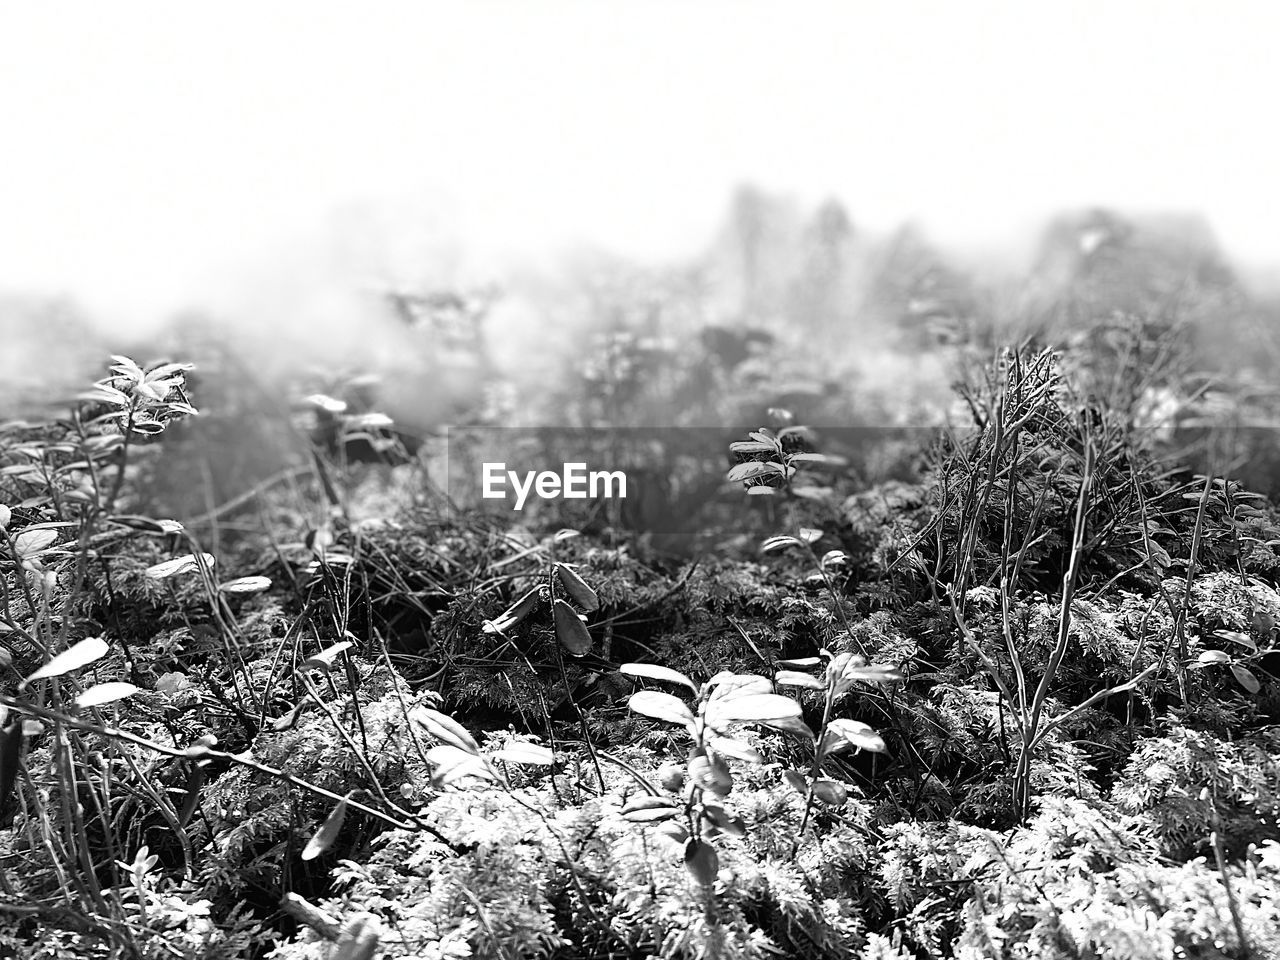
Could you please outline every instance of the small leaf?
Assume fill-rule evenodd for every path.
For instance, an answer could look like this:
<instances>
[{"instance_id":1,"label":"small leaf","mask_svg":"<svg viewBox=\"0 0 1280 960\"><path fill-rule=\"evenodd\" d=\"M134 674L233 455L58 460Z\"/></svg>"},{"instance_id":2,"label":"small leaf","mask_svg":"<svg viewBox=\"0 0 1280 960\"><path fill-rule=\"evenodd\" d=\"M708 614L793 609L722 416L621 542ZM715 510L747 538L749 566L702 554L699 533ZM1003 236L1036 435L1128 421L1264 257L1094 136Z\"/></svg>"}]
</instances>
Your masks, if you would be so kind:
<instances>
[{"instance_id":1,"label":"small leaf","mask_svg":"<svg viewBox=\"0 0 1280 960\"><path fill-rule=\"evenodd\" d=\"M0 504L0 531L4 531L10 522L12 514L10 509L7 505Z\"/></svg>"},{"instance_id":2,"label":"small leaf","mask_svg":"<svg viewBox=\"0 0 1280 960\"><path fill-rule=\"evenodd\" d=\"M825 688L823 682L812 675L788 670L780 670L775 676L775 684L785 686L794 686L820 690Z\"/></svg>"},{"instance_id":3,"label":"small leaf","mask_svg":"<svg viewBox=\"0 0 1280 960\"><path fill-rule=\"evenodd\" d=\"M716 880L719 870L718 854L710 842L691 837L685 844L684 859L685 867L695 882L704 887L711 886Z\"/></svg>"},{"instance_id":4,"label":"small leaf","mask_svg":"<svg viewBox=\"0 0 1280 960\"><path fill-rule=\"evenodd\" d=\"M696 695L698 691L693 681L682 673L667 667L658 665L638 663L626 663L619 666L619 672L633 676L685 685Z\"/></svg>"},{"instance_id":5,"label":"small leaf","mask_svg":"<svg viewBox=\"0 0 1280 960\"><path fill-rule=\"evenodd\" d=\"M763 724L773 730L793 735L810 742L816 740L816 735L800 718L790 717L779 720L766 722Z\"/></svg>"},{"instance_id":6,"label":"small leaf","mask_svg":"<svg viewBox=\"0 0 1280 960\"><path fill-rule=\"evenodd\" d=\"M483 628L485 633L503 633L515 626L528 616L536 608L540 595L540 589L536 586L525 593L497 618L491 621L486 621Z\"/></svg>"},{"instance_id":7,"label":"small leaf","mask_svg":"<svg viewBox=\"0 0 1280 960\"><path fill-rule=\"evenodd\" d=\"M708 681L708 686L713 688L710 702L729 700L746 696L773 692L773 686L767 678L753 674L735 674L729 671L723 671Z\"/></svg>"},{"instance_id":8,"label":"small leaf","mask_svg":"<svg viewBox=\"0 0 1280 960\"><path fill-rule=\"evenodd\" d=\"M553 606L556 634L561 645L573 656L581 656L589 652L592 646L592 640L586 625L576 612L564 600L556 600Z\"/></svg>"},{"instance_id":9,"label":"small leaf","mask_svg":"<svg viewBox=\"0 0 1280 960\"><path fill-rule=\"evenodd\" d=\"M660 825L655 832L659 835L664 837L677 844L682 845L686 842L689 836L688 830L680 822L673 820L669 820Z\"/></svg>"},{"instance_id":10,"label":"small leaf","mask_svg":"<svg viewBox=\"0 0 1280 960\"><path fill-rule=\"evenodd\" d=\"M258 593L269 589L272 583L269 577L262 576L251 576L234 579L220 585L219 591L223 593L236 594Z\"/></svg>"},{"instance_id":11,"label":"small leaf","mask_svg":"<svg viewBox=\"0 0 1280 960\"><path fill-rule=\"evenodd\" d=\"M646 794L629 799L622 809L622 814L624 818L632 822L662 822L673 818L679 814L680 808L677 801L663 796L654 796Z\"/></svg>"},{"instance_id":12,"label":"small leaf","mask_svg":"<svg viewBox=\"0 0 1280 960\"><path fill-rule=\"evenodd\" d=\"M767 539L761 544L760 551L763 553L770 553L797 546L803 546L804 544L800 539L790 536L774 536Z\"/></svg>"},{"instance_id":13,"label":"small leaf","mask_svg":"<svg viewBox=\"0 0 1280 960\"><path fill-rule=\"evenodd\" d=\"M563 564L556 563L555 567L558 578L566 592L584 609L589 612L597 610L600 606L598 597L593 589L574 571Z\"/></svg>"},{"instance_id":14,"label":"small leaf","mask_svg":"<svg viewBox=\"0 0 1280 960\"><path fill-rule=\"evenodd\" d=\"M707 716L709 722L770 722L788 718L799 718L802 713L801 706L791 698L771 693L760 693L723 701L713 701L708 705Z\"/></svg>"},{"instance_id":15,"label":"small leaf","mask_svg":"<svg viewBox=\"0 0 1280 960\"><path fill-rule=\"evenodd\" d=\"M307 658L299 665L298 672L303 673L311 671L317 671L326 672L331 669L333 661L339 654L353 646L353 642L344 640L334 644Z\"/></svg>"},{"instance_id":16,"label":"small leaf","mask_svg":"<svg viewBox=\"0 0 1280 960\"><path fill-rule=\"evenodd\" d=\"M554 764L554 755L552 750L546 747L530 743L518 742L513 742L494 752L493 757L508 763L531 765L542 765L546 766Z\"/></svg>"},{"instance_id":17,"label":"small leaf","mask_svg":"<svg viewBox=\"0 0 1280 960\"><path fill-rule=\"evenodd\" d=\"M85 666L103 657L109 650L108 644L99 637L90 637L82 640L54 657L50 661L26 678L22 685L28 685L36 680L60 676Z\"/></svg>"},{"instance_id":18,"label":"small leaf","mask_svg":"<svg viewBox=\"0 0 1280 960\"><path fill-rule=\"evenodd\" d=\"M841 550L831 550L823 555L820 562L822 567L826 569L843 566L847 564L849 559L846 553Z\"/></svg>"},{"instance_id":19,"label":"small leaf","mask_svg":"<svg viewBox=\"0 0 1280 960\"><path fill-rule=\"evenodd\" d=\"M704 804L703 813L707 821L717 830L724 834L738 838L744 838L747 832L745 822L740 816L729 814L724 808L714 804Z\"/></svg>"},{"instance_id":20,"label":"small leaf","mask_svg":"<svg viewBox=\"0 0 1280 960\"><path fill-rule=\"evenodd\" d=\"M767 462L751 461L744 463L738 464L729 470L727 474L727 479L732 482L743 481L766 475L785 474L784 465L771 461Z\"/></svg>"},{"instance_id":21,"label":"small leaf","mask_svg":"<svg viewBox=\"0 0 1280 960\"><path fill-rule=\"evenodd\" d=\"M433 786L440 788L470 777L496 782L500 782L501 778L485 758L473 755L452 745L446 744L429 749L425 755L433 767L431 778Z\"/></svg>"},{"instance_id":22,"label":"small leaf","mask_svg":"<svg viewBox=\"0 0 1280 960\"><path fill-rule=\"evenodd\" d=\"M186 785L186 795L181 809L178 814L179 826L185 827L197 810L202 788L206 779L206 773L205 764L198 761L191 763Z\"/></svg>"},{"instance_id":23,"label":"small leaf","mask_svg":"<svg viewBox=\"0 0 1280 960\"><path fill-rule=\"evenodd\" d=\"M79 694L74 701L76 707L83 709L93 707L127 698L138 692L139 688L132 683L122 682L106 682L92 687Z\"/></svg>"},{"instance_id":24,"label":"small leaf","mask_svg":"<svg viewBox=\"0 0 1280 960\"><path fill-rule=\"evenodd\" d=\"M809 544L815 543L823 537L823 530L815 528L801 528L800 533L800 538L804 543Z\"/></svg>"},{"instance_id":25,"label":"small leaf","mask_svg":"<svg viewBox=\"0 0 1280 960\"><path fill-rule=\"evenodd\" d=\"M705 790L722 797L726 796L732 791L733 781L731 771L723 760L713 755L694 756L688 763L689 776L695 784Z\"/></svg>"},{"instance_id":26,"label":"small leaf","mask_svg":"<svg viewBox=\"0 0 1280 960\"><path fill-rule=\"evenodd\" d=\"M1255 694L1259 693L1261 686L1259 681L1255 675L1248 669L1242 665L1233 663L1231 666L1231 671L1238 683L1251 694Z\"/></svg>"},{"instance_id":27,"label":"small leaf","mask_svg":"<svg viewBox=\"0 0 1280 960\"><path fill-rule=\"evenodd\" d=\"M752 763L762 763L763 759L757 750L748 744L734 738L713 735L708 738L708 746L717 753L736 759Z\"/></svg>"},{"instance_id":28,"label":"small leaf","mask_svg":"<svg viewBox=\"0 0 1280 960\"><path fill-rule=\"evenodd\" d=\"M13 538L13 548L15 556L20 559L27 559L39 554L57 541L58 533L54 530L42 529L25 530Z\"/></svg>"},{"instance_id":29,"label":"small leaf","mask_svg":"<svg viewBox=\"0 0 1280 960\"><path fill-rule=\"evenodd\" d=\"M789 659L777 661L779 666L787 668L807 668L819 665L823 660L819 657L806 657L808 658Z\"/></svg>"},{"instance_id":30,"label":"small leaf","mask_svg":"<svg viewBox=\"0 0 1280 960\"><path fill-rule=\"evenodd\" d=\"M655 691L639 691L631 696L628 701L628 708L643 715L668 722L684 725L693 723L696 718L685 703L671 695Z\"/></svg>"},{"instance_id":31,"label":"small leaf","mask_svg":"<svg viewBox=\"0 0 1280 960\"><path fill-rule=\"evenodd\" d=\"M345 412L347 408L347 404L343 401L334 398L324 394L312 394L304 398L303 402L311 405L327 413L335 415Z\"/></svg>"},{"instance_id":32,"label":"small leaf","mask_svg":"<svg viewBox=\"0 0 1280 960\"><path fill-rule=\"evenodd\" d=\"M818 779L813 784L813 793L815 797L824 803L834 806L841 806L848 800L848 790L844 785L830 779Z\"/></svg>"},{"instance_id":33,"label":"small leaf","mask_svg":"<svg viewBox=\"0 0 1280 960\"><path fill-rule=\"evenodd\" d=\"M108 519L112 522L146 534L155 535L168 535L182 532L186 528L177 521L169 519L162 519L158 520L140 515L114 515Z\"/></svg>"},{"instance_id":34,"label":"small leaf","mask_svg":"<svg viewBox=\"0 0 1280 960\"><path fill-rule=\"evenodd\" d=\"M852 748L881 753L888 751L885 742L873 728L863 722L846 719L835 719L828 722L823 738L823 748L820 752L830 755Z\"/></svg>"},{"instance_id":35,"label":"small leaf","mask_svg":"<svg viewBox=\"0 0 1280 960\"><path fill-rule=\"evenodd\" d=\"M195 555L189 554L184 556L157 564L147 568L143 573L148 578L158 580L199 569L199 562ZM201 555L206 567L212 567L216 559L211 555L206 553Z\"/></svg>"},{"instance_id":36,"label":"small leaf","mask_svg":"<svg viewBox=\"0 0 1280 960\"><path fill-rule=\"evenodd\" d=\"M783 772L783 777L786 783L801 796L808 796L809 787L809 783L805 775L798 771L789 769Z\"/></svg>"},{"instance_id":37,"label":"small leaf","mask_svg":"<svg viewBox=\"0 0 1280 960\"><path fill-rule=\"evenodd\" d=\"M1204 665L1221 664L1230 662L1231 658L1229 654L1222 650L1208 650L1200 653L1197 659L1199 664Z\"/></svg>"},{"instance_id":38,"label":"small leaf","mask_svg":"<svg viewBox=\"0 0 1280 960\"><path fill-rule=\"evenodd\" d=\"M731 452L748 454L768 452L778 452L780 448L777 444L772 442L750 441L734 441L729 444L729 448Z\"/></svg>"},{"instance_id":39,"label":"small leaf","mask_svg":"<svg viewBox=\"0 0 1280 960\"><path fill-rule=\"evenodd\" d=\"M479 745L468 731L452 717L424 706L417 708L410 713L410 719L424 727L430 735L444 743L473 756L479 756L480 752Z\"/></svg>"},{"instance_id":40,"label":"small leaf","mask_svg":"<svg viewBox=\"0 0 1280 960\"><path fill-rule=\"evenodd\" d=\"M326 851L332 846L340 831L347 814L349 793L334 808L321 826L307 843L301 854L301 860L308 861L314 859Z\"/></svg>"},{"instance_id":41,"label":"small leaf","mask_svg":"<svg viewBox=\"0 0 1280 960\"><path fill-rule=\"evenodd\" d=\"M0 726L0 824L6 823L6 816L10 798L15 786L19 769L23 737L22 720L15 716L7 726Z\"/></svg>"}]
</instances>

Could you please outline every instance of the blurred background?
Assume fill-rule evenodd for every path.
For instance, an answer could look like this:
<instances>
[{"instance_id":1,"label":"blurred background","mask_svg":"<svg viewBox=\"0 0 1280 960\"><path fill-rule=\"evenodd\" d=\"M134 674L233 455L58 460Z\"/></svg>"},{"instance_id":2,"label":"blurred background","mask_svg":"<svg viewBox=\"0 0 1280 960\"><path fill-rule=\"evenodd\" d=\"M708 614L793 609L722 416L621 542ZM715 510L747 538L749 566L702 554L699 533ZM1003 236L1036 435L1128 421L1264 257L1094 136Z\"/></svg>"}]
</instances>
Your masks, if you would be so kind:
<instances>
[{"instance_id":1,"label":"blurred background","mask_svg":"<svg viewBox=\"0 0 1280 960\"><path fill-rule=\"evenodd\" d=\"M1231 470L1255 488L1276 493L1280 284L1273 96L1280 79L1270 48L1280 17L1269 4L1095 3L515 3L227 4L206 11L164 3L4 5L0 18L0 418L46 416L101 373L110 353L194 361L193 401L203 414L173 438L150 505L181 517L209 512L290 468L307 469L316 439L342 460L427 465L446 428L707 428L733 431L765 425L781 410L816 428L932 429L957 414L953 384L1000 348L1028 341L1059 348L1098 403L1145 425L1174 458ZM702 465L675 468L676 442L656 453L663 509L690 508L722 481L726 447L713 442ZM865 483L911 472L909 453L853 451Z\"/></svg>"}]
</instances>

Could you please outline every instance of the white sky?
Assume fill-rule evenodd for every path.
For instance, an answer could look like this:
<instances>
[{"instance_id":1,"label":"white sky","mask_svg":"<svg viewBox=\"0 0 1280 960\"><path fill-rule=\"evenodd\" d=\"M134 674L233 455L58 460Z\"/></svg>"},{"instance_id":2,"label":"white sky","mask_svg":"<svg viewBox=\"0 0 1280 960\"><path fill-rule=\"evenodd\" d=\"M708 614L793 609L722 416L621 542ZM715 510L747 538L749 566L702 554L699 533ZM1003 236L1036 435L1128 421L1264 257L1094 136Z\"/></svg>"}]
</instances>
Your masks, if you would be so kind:
<instances>
[{"instance_id":1,"label":"white sky","mask_svg":"<svg viewBox=\"0 0 1280 960\"><path fill-rule=\"evenodd\" d=\"M1251 262L1280 263L1277 119L1280 114L1280 5L1264 2L846 2L838 4L525 0L521 2L135 2L0 2L0 289L71 293L104 318L155 321L170 309L216 297L242 273L260 283L295 239L346 236L330 257L403 258L406 250L441 249L457 234L471 259L546 254L574 241L595 241L636 256L680 255L700 248L723 213L732 186L745 179L810 200L839 194L857 222L881 228L912 217L946 243L1000 245L1022 235L1029 221L1067 204L1206 212L1228 249Z\"/></svg>"}]
</instances>

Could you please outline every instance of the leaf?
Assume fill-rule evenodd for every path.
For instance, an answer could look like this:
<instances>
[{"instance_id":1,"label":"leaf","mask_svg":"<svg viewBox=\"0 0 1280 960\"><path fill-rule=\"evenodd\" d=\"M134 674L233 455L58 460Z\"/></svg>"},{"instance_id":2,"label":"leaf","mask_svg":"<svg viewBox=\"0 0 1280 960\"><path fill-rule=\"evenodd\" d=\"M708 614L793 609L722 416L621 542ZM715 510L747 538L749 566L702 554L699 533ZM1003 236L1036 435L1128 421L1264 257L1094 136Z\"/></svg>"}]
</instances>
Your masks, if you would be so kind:
<instances>
[{"instance_id":1,"label":"leaf","mask_svg":"<svg viewBox=\"0 0 1280 960\"><path fill-rule=\"evenodd\" d=\"M567 593L584 609L589 612L597 610L600 606L598 597L593 589L574 571L565 565L557 563L555 567L558 578Z\"/></svg>"},{"instance_id":2,"label":"leaf","mask_svg":"<svg viewBox=\"0 0 1280 960\"><path fill-rule=\"evenodd\" d=\"M79 694L74 701L76 707L84 709L101 705L130 697L139 691L138 687L131 683L123 682L106 682L92 687Z\"/></svg>"},{"instance_id":3,"label":"leaf","mask_svg":"<svg viewBox=\"0 0 1280 960\"><path fill-rule=\"evenodd\" d=\"M241 594L258 593L269 589L272 583L269 577L262 576L251 576L234 579L220 585L219 592L233 594Z\"/></svg>"},{"instance_id":4,"label":"leaf","mask_svg":"<svg viewBox=\"0 0 1280 960\"><path fill-rule=\"evenodd\" d=\"M1232 673L1239 684L1251 694L1255 695L1260 692L1261 687L1260 683L1256 676L1247 668L1240 664L1233 663L1230 668Z\"/></svg>"},{"instance_id":5,"label":"leaf","mask_svg":"<svg viewBox=\"0 0 1280 960\"><path fill-rule=\"evenodd\" d=\"M553 606L556 634L561 645L573 656L581 656L589 652L592 646L592 640L586 625L576 612L564 600L556 600Z\"/></svg>"},{"instance_id":6,"label":"leaf","mask_svg":"<svg viewBox=\"0 0 1280 960\"><path fill-rule=\"evenodd\" d=\"M731 452L748 454L753 453L774 452L778 452L780 448L777 444L772 442L750 441L735 441L730 443L729 448Z\"/></svg>"},{"instance_id":7,"label":"leaf","mask_svg":"<svg viewBox=\"0 0 1280 960\"><path fill-rule=\"evenodd\" d=\"M632 822L662 822L673 818L679 814L680 808L677 801L669 797L644 794L630 799L622 808L622 816Z\"/></svg>"},{"instance_id":8,"label":"leaf","mask_svg":"<svg viewBox=\"0 0 1280 960\"><path fill-rule=\"evenodd\" d=\"M7 527L11 519L12 514L10 509L7 505L0 504L0 531L4 531Z\"/></svg>"},{"instance_id":9,"label":"leaf","mask_svg":"<svg viewBox=\"0 0 1280 960\"><path fill-rule=\"evenodd\" d=\"M473 755L454 746L448 744L431 748L425 755L433 767L431 778L433 786L440 788L470 777L496 782L500 782L501 778L485 758Z\"/></svg>"},{"instance_id":10,"label":"leaf","mask_svg":"<svg viewBox=\"0 0 1280 960\"><path fill-rule=\"evenodd\" d=\"M508 763L549 766L554 764L554 755L552 750L544 746L522 742L514 742L508 744L494 753L493 757Z\"/></svg>"},{"instance_id":11,"label":"leaf","mask_svg":"<svg viewBox=\"0 0 1280 960\"><path fill-rule=\"evenodd\" d=\"M685 703L674 696L656 691L639 691L631 696L628 701L628 708L635 712L657 719L682 725L692 724L696 718Z\"/></svg>"},{"instance_id":12,"label":"leaf","mask_svg":"<svg viewBox=\"0 0 1280 960\"><path fill-rule=\"evenodd\" d=\"M808 658L789 659L777 661L778 665L787 668L806 668L816 666L822 662L821 657L806 657Z\"/></svg>"},{"instance_id":13,"label":"leaf","mask_svg":"<svg viewBox=\"0 0 1280 960\"><path fill-rule=\"evenodd\" d=\"M846 553L841 550L832 550L825 553L822 557L820 563L823 569L827 569L846 565L849 559Z\"/></svg>"},{"instance_id":14,"label":"leaf","mask_svg":"<svg viewBox=\"0 0 1280 960\"><path fill-rule=\"evenodd\" d=\"M190 764L190 769L186 785L186 795L181 809L178 813L178 822L180 827L185 827L197 810L202 788L206 779L206 773L205 764L197 761Z\"/></svg>"},{"instance_id":15,"label":"leaf","mask_svg":"<svg viewBox=\"0 0 1280 960\"><path fill-rule=\"evenodd\" d=\"M765 722L764 725L774 730L793 735L810 742L816 739L814 732L800 718L792 717L774 721Z\"/></svg>"},{"instance_id":16,"label":"leaf","mask_svg":"<svg viewBox=\"0 0 1280 960\"><path fill-rule=\"evenodd\" d=\"M1198 664L1202 665L1221 664L1230 662L1231 658L1227 652L1222 650L1208 650L1200 653L1197 659Z\"/></svg>"},{"instance_id":17,"label":"leaf","mask_svg":"<svg viewBox=\"0 0 1280 960\"><path fill-rule=\"evenodd\" d=\"M147 568L143 573L148 578L158 580L199 569L199 562L194 554L189 554L184 556L157 564ZM212 567L216 560L211 554L200 554L206 567Z\"/></svg>"},{"instance_id":18,"label":"leaf","mask_svg":"<svg viewBox=\"0 0 1280 960\"><path fill-rule=\"evenodd\" d=\"M347 814L350 793L335 806L321 826L309 840L300 856L302 860L307 861L314 859L326 851L332 846L340 831Z\"/></svg>"},{"instance_id":19,"label":"leaf","mask_svg":"<svg viewBox=\"0 0 1280 960\"><path fill-rule=\"evenodd\" d=\"M492 621L485 621L483 629L487 633L503 633L515 626L528 616L536 608L540 594L540 588L534 587L521 596L496 619Z\"/></svg>"},{"instance_id":20,"label":"leaf","mask_svg":"<svg viewBox=\"0 0 1280 960\"><path fill-rule=\"evenodd\" d=\"M688 769L690 777L697 786L720 797L726 796L732 791L733 779L728 766L722 759L709 754L704 754L690 759Z\"/></svg>"},{"instance_id":21,"label":"leaf","mask_svg":"<svg viewBox=\"0 0 1280 960\"><path fill-rule=\"evenodd\" d=\"M302 400L305 404L309 404L327 413L335 415L345 412L348 406L345 402L324 394L310 394Z\"/></svg>"},{"instance_id":22,"label":"leaf","mask_svg":"<svg viewBox=\"0 0 1280 960\"><path fill-rule=\"evenodd\" d=\"M670 668L658 665L638 663L626 663L619 666L619 672L632 676L680 684L687 687L696 695L698 690L693 681L682 673Z\"/></svg>"},{"instance_id":23,"label":"leaf","mask_svg":"<svg viewBox=\"0 0 1280 960\"><path fill-rule=\"evenodd\" d=\"M882 753L887 752L886 744L877 732L871 727L863 722L847 719L833 719L828 722L823 738L823 749L819 752L829 755L851 748L856 748L872 752Z\"/></svg>"},{"instance_id":24,"label":"leaf","mask_svg":"<svg viewBox=\"0 0 1280 960\"><path fill-rule=\"evenodd\" d=\"M811 544L816 542L821 539L824 534L821 529L813 528L801 528L800 533L800 539L807 544Z\"/></svg>"},{"instance_id":25,"label":"leaf","mask_svg":"<svg viewBox=\"0 0 1280 960\"><path fill-rule=\"evenodd\" d=\"M168 535L182 532L185 528L179 521L168 519L162 519L158 520L140 515L116 515L109 518L110 522L125 526L140 532L153 535Z\"/></svg>"},{"instance_id":26,"label":"leaf","mask_svg":"<svg viewBox=\"0 0 1280 960\"><path fill-rule=\"evenodd\" d=\"M783 772L783 777L786 783L794 790L802 796L808 797L809 787L809 783L805 775L798 771L789 769Z\"/></svg>"},{"instance_id":27,"label":"leaf","mask_svg":"<svg viewBox=\"0 0 1280 960\"><path fill-rule=\"evenodd\" d=\"M736 759L752 763L762 763L763 759L757 750L750 745L734 738L713 735L708 738L708 746L717 753Z\"/></svg>"},{"instance_id":28,"label":"leaf","mask_svg":"<svg viewBox=\"0 0 1280 960\"><path fill-rule=\"evenodd\" d=\"M440 741L472 756L479 756L480 750L479 745L468 731L452 717L424 706L417 708L410 713L410 719L424 727L431 736Z\"/></svg>"},{"instance_id":29,"label":"leaf","mask_svg":"<svg viewBox=\"0 0 1280 960\"><path fill-rule=\"evenodd\" d=\"M795 546L803 546L804 544L800 539L790 536L774 536L767 539L761 544L760 551L763 553L775 552Z\"/></svg>"},{"instance_id":30,"label":"leaf","mask_svg":"<svg viewBox=\"0 0 1280 960\"><path fill-rule=\"evenodd\" d=\"M770 722L790 718L799 718L803 712L801 706L791 698L772 693L761 693L725 700L711 702L708 707L707 716L709 722L733 723L738 722Z\"/></svg>"},{"instance_id":31,"label":"leaf","mask_svg":"<svg viewBox=\"0 0 1280 960\"><path fill-rule=\"evenodd\" d=\"M13 539L13 548L15 556L19 559L26 559L34 556L45 550L57 541L59 535L55 530L43 529L32 530L28 529L18 534Z\"/></svg>"},{"instance_id":32,"label":"leaf","mask_svg":"<svg viewBox=\"0 0 1280 960\"><path fill-rule=\"evenodd\" d=\"M724 834L738 838L744 838L747 832L745 822L742 817L729 814L723 807L713 804L704 804L703 812L706 819L713 828Z\"/></svg>"},{"instance_id":33,"label":"leaf","mask_svg":"<svg viewBox=\"0 0 1280 960\"><path fill-rule=\"evenodd\" d=\"M719 870L718 855L715 848L710 842L691 837L685 844L684 861L686 869L695 882L704 887L711 886L716 880Z\"/></svg>"},{"instance_id":34,"label":"leaf","mask_svg":"<svg viewBox=\"0 0 1280 960\"><path fill-rule=\"evenodd\" d=\"M813 795L822 802L834 806L842 806L848 800L848 790L844 785L830 779L819 779L812 784Z\"/></svg>"},{"instance_id":35,"label":"leaf","mask_svg":"<svg viewBox=\"0 0 1280 960\"><path fill-rule=\"evenodd\" d=\"M782 474L786 472L782 464L771 461L767 462L752 461L736 465L727 472L727 479L734 482L747 480L765 475Z\"/></svg>"},{"instance_id":36,"label":"leaf","mask_svg":"<svg viewBox=\"0 0 1280 960\"><path fill-rule=\"evenodd\" d=\"M109 650L108 643L99 637L87 637L53 658L23 681L23 687L37 680L60 676L85 666L103 657Z\"/></svg>"},{"instance_id":37,"label":"leaf","mask_svg":"<svg viewBox=\"0 0 1280 960\"><path fill-rule=\"evenodd\" d=\"M723 671L708 681L708 686L714 688L710 698L711 702L734 699L745 696L773 692L773 685L767 678L753 674L735 674L729 671Z\"/></svg>"},{"instance_id":38,"label":"leaf","mask_svg":"<svg viewBox=\"0 0 1280 960\"><path fill-rule=\"evenodd\" d=\"M354 646L351 641L344 640L334 644L305 659L298 667L298 673L303 673L311 671L317 671L326 672L331 669L333 661L339 654Z\"/></svg>"},{"instance_id":39,"label":"leaf","mask_svg":"<svg viewBox=\"0 0 1280 960\"><path fill-rule=\"evenodd\" d=\"M821 690L825 688L824 682L811 675L791 670L779 670L774 679L775 684L785 686L794 686Z\"/></svg>"}]
</instances>

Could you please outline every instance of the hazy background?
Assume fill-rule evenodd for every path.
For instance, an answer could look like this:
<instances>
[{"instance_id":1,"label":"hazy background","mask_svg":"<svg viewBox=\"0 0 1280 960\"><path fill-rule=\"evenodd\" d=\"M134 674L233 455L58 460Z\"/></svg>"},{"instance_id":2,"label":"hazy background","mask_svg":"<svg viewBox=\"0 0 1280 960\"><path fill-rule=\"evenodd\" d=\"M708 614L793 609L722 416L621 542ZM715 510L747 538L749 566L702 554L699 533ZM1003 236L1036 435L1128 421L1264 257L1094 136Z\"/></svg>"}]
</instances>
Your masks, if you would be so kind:
<instances>
[{"instance_id":1,"label":"hazy background","mask_svg":"<svg viewBox=\"0 0 1280 960\"><path fill-rule=\"evenodd\" d=\"M186 307L281 318L324 311L317 275L335 284L439 272L441 280L499 273L517 263L553 261L564 249L590 243L642 260L684 256L706 245L735 184L748 181L813 202L838 195L860 225L884 229L913 218L938 242L965 254L1024 255L1033 229L1047 214L1082 205L1204 213L1229 253L1251 269L1276 264L1277 154L1274 115L1280 72L1274 52L1280 13L1269 3L757 3L425 2L224 4L207 8L161 2L4 4L0 12L0 289L29 294L67 294L114 330L145 328Z\"/></svg>"}]
</instances>

